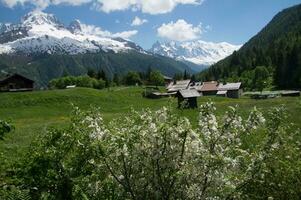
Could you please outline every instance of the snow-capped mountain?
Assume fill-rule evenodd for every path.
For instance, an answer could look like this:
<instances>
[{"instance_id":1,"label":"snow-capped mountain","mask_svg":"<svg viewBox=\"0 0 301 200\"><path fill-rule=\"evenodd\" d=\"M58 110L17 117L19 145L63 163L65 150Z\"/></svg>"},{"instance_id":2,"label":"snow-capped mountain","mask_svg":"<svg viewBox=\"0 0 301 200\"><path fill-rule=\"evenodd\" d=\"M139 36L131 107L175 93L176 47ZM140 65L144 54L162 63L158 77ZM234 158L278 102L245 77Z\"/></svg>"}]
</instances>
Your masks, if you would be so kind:
<instances>
[{"instance_id":1,"label":"snow-capped mountain","mask_svg":"<svg viewBox=\"0 0 301 200\"><path fill-rule=\"evenodd\" d=\"M33 11L24 16L18 24L0 24L0 54L4 54L19 53L23 54L46 53L50 54L57 53L71 54L72 55L90 52L109 51L119 52L121 51L134 50L144 53L143 49L134 43L124 39L118 38L113 38L113 36L110 32L101 30L101 28L89 25L83 24L78 20L73 21L68 27L64 26L54 15L45 13L40 11Z\"/></svg>"},{"instance_id":2,"label":"snow-capped mountain","mask_svg":"<svg viewBox=\"0 0 301 200\"><path fill-rule=\"evenodd\" d=\"M198 40L198 41L187 42L179 43L179 44L173 41L169 42L162 43L158 42L155 43L150 50L150 52L173 58L182 61L186 61L191 62L198 65L205 65L209 66L226 57L233 53L234 51L239 49L242 45L233 45L225 42L219 43L215 43Z\"/></svg>"}]
</instances>

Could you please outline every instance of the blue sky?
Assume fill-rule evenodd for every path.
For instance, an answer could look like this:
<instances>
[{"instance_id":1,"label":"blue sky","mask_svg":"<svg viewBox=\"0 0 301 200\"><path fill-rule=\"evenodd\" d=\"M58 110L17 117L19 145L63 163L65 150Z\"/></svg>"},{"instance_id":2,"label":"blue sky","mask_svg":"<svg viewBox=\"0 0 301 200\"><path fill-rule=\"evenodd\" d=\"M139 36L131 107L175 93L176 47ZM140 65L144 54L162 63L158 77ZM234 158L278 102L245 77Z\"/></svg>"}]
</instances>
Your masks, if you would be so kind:
<instances>
[{"instance_id":1,"label":"blue sky","mask_svg":"<svg viewBox=\"0 0 301 200\"><path fill-rule=\"evenodd\" d=\"M21 17L30 11L36 9L41 9L48 13L52 13L58 17L63 23L68 24L73 20L77 19L86 24L98 26L113 33L119 32L137 30L136 34L129 38L148 50L156 40L162 41L167 40L186 41L198 39L214 42L228 42L234 44L242 44L246 42L266 25L272 18L276 14L283 9L297 4L301 3L301 0L71 0L0 0L0 22L18 22ZM140 18L136 20L136 26L131 25L135 17Z\"/></svg>"}]
</instances>

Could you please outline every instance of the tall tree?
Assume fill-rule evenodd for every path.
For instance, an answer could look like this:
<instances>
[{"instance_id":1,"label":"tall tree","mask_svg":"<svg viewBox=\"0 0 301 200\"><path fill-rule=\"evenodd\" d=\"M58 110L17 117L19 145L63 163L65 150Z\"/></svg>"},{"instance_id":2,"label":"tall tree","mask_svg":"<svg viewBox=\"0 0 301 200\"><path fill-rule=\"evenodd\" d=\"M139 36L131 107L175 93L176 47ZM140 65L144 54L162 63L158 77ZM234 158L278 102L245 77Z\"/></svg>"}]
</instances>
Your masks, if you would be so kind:
<instances>
[{"instance_id":1,"label":"tall tree","mask_svg":"<svg viewBox=\"0 0 301 200\"><path fill-rule=\"evenodd\" d=\"M97 74L97 79L100 80L101 79L105 81L106 85L106 87L109 87L110 86L110 82L111 82L109 78L107 76L104 70L100 70Z\"/></svg>"},{"instance_id":2,"label":"tall tree","mask_svg":"<svg viewBox=\"0 0 301 200\"><path fill-rule=\"evenodd\" d=\"M124 83L127 85L137 85L135 84L141 85L142 83L141 77L140 77L139 73L133 71L129 71L131 72L128 72L126 76L124 78Z\"/></svg>"},{"instance_id":3,"label":"tall tree","mask_svg":"<svg viewBox=\"0 0 301 200\"><path fill-rule=\"evenodd\" d=\"M254 84L257 90L262 91L263 91L264 88L268 86L269 73L266 67L264 66L258 66L255 68L254 75L254 81L253 79L254 83L252 84Z\"/></svg>"},{"instance_id":4,"label":"tall tree","mask_svg":"<svg viewBox=\"0 0 301 200\"><path fill-rule=\"evenodd\" d=\"M164 85L164 78L163 76L159 71L155 70L153 71L151 71L150 74L149 80L151 85L160 86Z\"/></svg>"},{"instance_id":5,"label":"tall tree","mask_svg":"<svg viewBox=\"0 0 301 200\"><path fill-rule=\"evenodd\" d=\"M190 79L190 75L185 69L183 77L184 80Z\"/></svg>"},{"instance_id":6,"label":"tall tree","mask_svg":"<svg viewBox=\"0 0 301 200\"><path fill-rule=\"evenodd\" d=\"M118 74L116 73L114 73L113 77L113 81L118 87L120 84L120 78Z\"/></svg>"},{"instance_id":7,"label":"tall tree","mask_svg":"<svg viewBox=\"0 0 301 200\"><path fill-rule=\"evenodd\" d=\"M97 74L95 70L93 69L88 69L87 75L92 78L97 78Z\"/></svg>"}]
</instances>

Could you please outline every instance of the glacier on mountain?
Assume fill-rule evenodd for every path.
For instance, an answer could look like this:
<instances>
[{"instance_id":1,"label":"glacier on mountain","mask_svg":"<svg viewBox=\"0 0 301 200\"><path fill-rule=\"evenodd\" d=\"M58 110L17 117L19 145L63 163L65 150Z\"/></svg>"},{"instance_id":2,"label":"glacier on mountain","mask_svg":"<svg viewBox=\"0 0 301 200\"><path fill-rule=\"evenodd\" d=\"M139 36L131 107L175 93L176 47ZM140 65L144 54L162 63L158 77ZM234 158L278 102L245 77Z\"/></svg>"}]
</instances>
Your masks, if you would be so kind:
<instances>
[{"instance_id":1,"label":"glacier on mountain","mask_svg":"<svg viewBox=\"0 0 301 200\"><path fill-rule=\"evenodd\" d=\"M167 56L181 61L186 61L191 62L198 65L205 65L209 66L226 57L233 53L234 51L239 49L242 45L234 45L224 42L219 43L207 42L200 40L196 40L198 41L194 41L178 43L173 41L169 42L156 42L149 51L153 53L158 54L163 56Z\"/></svg>"},{"instance_id":2,"label":"glacier on mountain","mask_svg":"<svg viewBox=\"0 0 301 200\"><path fill-rule=\"evenodd\" d=\"M0 54L19 53L27 54L38 53L49 53L47 54L58 53L77 54L82 53L104 51L112 51L116 52L125 51L133 49L143 53L143 49L136 45L133 45L131 41L124 39L110 37L113 35L106 31L102 31L101 28L84 24L77 20L71 23L69 27L65 27L54 15L45 13L40 11L33 11L24 16L19 24L0 24ZM92 27L96 30L90 28Z\"/></svg>"}]
</instances>

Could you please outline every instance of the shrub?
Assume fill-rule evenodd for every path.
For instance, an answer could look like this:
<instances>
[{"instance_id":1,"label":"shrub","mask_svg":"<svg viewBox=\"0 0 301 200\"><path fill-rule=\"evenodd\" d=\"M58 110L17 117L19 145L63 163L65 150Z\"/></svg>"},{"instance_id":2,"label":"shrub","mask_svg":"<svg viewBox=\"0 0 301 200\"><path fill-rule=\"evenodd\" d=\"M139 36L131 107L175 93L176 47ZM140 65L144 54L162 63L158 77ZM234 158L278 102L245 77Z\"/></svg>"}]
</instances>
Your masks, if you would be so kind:
<instances>
[{"instance_id":1,"label":"shrub","mask_svg":"<svg viewBox=\"0 0 301 200\"><path fill-rule=\"evenodd\" d=\"M64 77L56 79L51 80L49 84L49 87L53 89L64 89L69 85L75 85L79 87L83 87L99 89L103 89L105 86L105 81L101 79L97 80L99 79L92 78L88 76L80 76L76 77L72 76L66 76L68 77Z\"/></svg>"},{"instance_id":2,"label":"shrub","mask_svg":"<svg viewBox=\"0 0 301 200\"><path fill-rule=\"evenodd\" d=\"M124 83L127 85L137 85L135 84L141 85L142 83L141 77L140 77L139 73L131 71L127 73L124 78Z\"/></svg>"},{"instance_id":3,"label":"shrub","mask_svg":"<svg viewBox=\"0 0 301 200\"><path fill-rule=\"evenodd\" d=\"M158 71L151 71L149 77L150 75L149 80L150 78L149 82L151 85L162 86L165 84L164 78L162 74Z\"/></svg>"},{"instance_id":4,"label":"shrub","mask_svg":"<svg viewBox=\"0 0 301 200\"><path fill-rule=\"evenodd\" d=\"M157 111L146 110L141 112L133 111L129 114L106 125L97 109L85 112L75 109L70 127L63 130L51 130L36 143L28 154L21 171L22 187L31 191L32 195L40 198L45 196L49 199L238 199L258 199L272 197L279 197L280 193L292 199L298 199L300 192L300 188L294 186L290 179L298 180L298 176L293 177L300 172L299 147L293 134L289 134L288 127L282 122L285 116L283 109L273 109L267 119L255 108L251 111L247 119L243 119L238 113L236 108L232 107L220 118L215 117L215 106L211 103L201 105L197 128L193 128L188 118L176 116L170 109L163 108ZM288 174L281 174L282 169Z\"/></svg>"}]
</instances>

